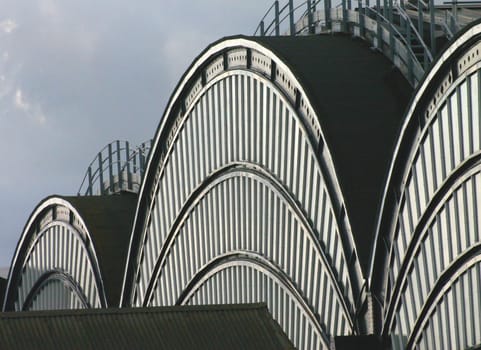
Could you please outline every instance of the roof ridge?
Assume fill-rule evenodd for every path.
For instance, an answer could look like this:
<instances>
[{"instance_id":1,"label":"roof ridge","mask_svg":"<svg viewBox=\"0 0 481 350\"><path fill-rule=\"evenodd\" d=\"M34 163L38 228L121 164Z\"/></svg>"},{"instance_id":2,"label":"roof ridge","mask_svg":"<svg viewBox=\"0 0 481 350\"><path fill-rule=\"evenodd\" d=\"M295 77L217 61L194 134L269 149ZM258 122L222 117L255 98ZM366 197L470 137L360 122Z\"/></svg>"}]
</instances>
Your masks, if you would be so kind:
<instances>
[{"instance_id":1,"label":"roof ridge","mask_svg":"<svg viewBox=\"0 0 481 350\"><path fill-rule=\"evenodd\" d=\"M227 312L233 310L267 310L267 306L266 303L248 303L244 304L221 304L199 305L185 305L163 306L147 307L105 308L78 309L72 310L48 310L34 311L6 312L0 313L0 319L36 318L79 317L84 317L94 315L136 314L168 313L177 312Z\"/></svg>"}]
</instances>

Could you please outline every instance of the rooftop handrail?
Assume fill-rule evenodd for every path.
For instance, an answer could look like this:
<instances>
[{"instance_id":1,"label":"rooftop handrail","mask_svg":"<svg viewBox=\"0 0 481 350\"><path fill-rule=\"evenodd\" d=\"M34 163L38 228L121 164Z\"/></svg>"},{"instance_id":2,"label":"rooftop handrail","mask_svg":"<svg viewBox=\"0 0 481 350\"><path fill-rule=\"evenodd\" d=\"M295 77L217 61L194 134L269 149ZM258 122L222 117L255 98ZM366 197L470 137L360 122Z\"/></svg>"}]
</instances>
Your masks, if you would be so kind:
<instances>
[{"instance_id":1,"label":"rooftop handrail","mask_svg":"<svg viewBox=\"0 0 481 350\"><path fill-rule=\"evenodd\" d=\"M268 28L264 28L264 35L272 35L273 31L277 30L276 29L276 25L280 26L280 25L290 14L290 12L288 12L281 20L280 16L288 6L290 4L286 3L282 8L280 8L278 13L279 15L279 20L278 18L279 23L276 23L276 18L274 18L267 27ZM262 27L260 23L258 27ZM274 26L272 29L270 28L273 26ZM253 34L256 35L256 33ZM270 29L270 33L269 31Z\"/></svg>"},{"instance_id":2,"label":"rooftop handrail","mask_svg":"<svg viewBox=\"0 0 481 350\"><path fill-rule=\"evenodd\" d=\"M381 18L385 24L391 27L393 31L397 34L399 38L402 42L407 48L407 41L405 38L399 31L389 20L373 7L366 7L365 9L373 13L374 15L379 16L380 20ZM408 49L413 56L414 56L414 54L410 47Z\"/></svg>"},{"instance_id":3,"label":"rooftop handrail","mask_svg":"<svg viewBox=\"0 0 481 350\"><path fill-rule=\"evenodd\" d=\"M142 143L138 146L131 149L128 142L116 140L108 144L99 151L88 167L78 191L78 195L94 195L94 186L96 189L96 193L102 194L115 192L115 184L118 184L118 190L126 190L135 191L134 185L139 185L145 169L146 161L151 145L151 140Z\"/></svg>"},{"instance_id":4,"label":"rooftop handrail","mask_svg":"<svg viewBox=\"0 0 481 350\"><path fill-rule=\"evenodd\" d=\"M278 32L280 26L287 18L291 18L294 13L305 5L306 9L300 17L301 19L310 14L312 9L322 1L320 0L315 0L311 1L307 0L308 1L303 1L294 6L292 1L288 2L281 8L279 8L279 1L275 1L269 8L260 21L253 35L272 35L274 31ZM273 10L278 13L274 13L274 19L266 25L265 21L268 16Z\"/></svg>"},{"instance_id":5,"label":"rooftop handrail","mask_svg":"<svg viewBox=\"0 0 481 350\"><path fill-rule=\"evenodd\" d=\"M425 43L423 39L416 28L411 19L402 7L397 4L393 5L393 7L398 10L398 12L400 15L408 24L411 28L411 30L415 35L419 42L422 46L425 54L429 61L429 63L433 61L433 57L430 50Z\"/></svg>"},{"instance_id":6,"label":"rooftop handrail","mask_svg":"<svg viewBox=\"0 0 481 350\"><path fill-rule=\"evenodd\" d=\"M481 1L445 1L443 5L435 4L435 0L376 0L376 4L370 5L370 0L366 0L363 8L363 0L359 0L357 8L351 6L353 0L323 0L323 6L315 8L322 0L284 0L284 5L280 8L280 1L276 0L265 13L255 31L253 35L302 35L307 31L312 34L317 33L346 32L363 37L384 53L401 71L410 84L414 87L421 81L423 74L432 62L437 50L436 45L440 34L449 40L462 27L481 15L480 11L466 14L457 12L458 4L462 4L466 7L471 6L481 7ZM288 19L289 30L281 34L280 29L281 24L285 25L286 19ZM274 11L274 19L268 18ZM299 16L300 8L305 9ZM447 4L452 4L450 9ZM369 33L366 37L366 29Z\"/></svg>"},{"instance_id":7,"label":"rooftop handrail","mask_svg":"<svg viewBox=\"0 0 481 350\"><path fill-rule=\"evenodd\" d=\"M309 1L305 1L293 8L292 13L294 13L305 4L309 3L307 2ZM280 18L279 24L283 22L291 13L292 12L288 12L281 20ZM307 14L307 9L306 11L300 18L300 19L304 18L305 14L306 12Z\"/></svg>"},{"instance_id":8,"label":"rooftop handrail","mask_svg":"<svg viewBox=\"0 0 481 350\"><path fill-rule=\"evenodd\" d=\"M446 21L442 22L443 29L444 27L445 32L449 38L451 38L455 35L448 24L448 16L451 16L452 20L454 20L456 23L456 20L451 12L446 10L445 13L445 20Z\"/></svg>"},{"instance_id":9,"label":"rooftop handrail","mask_svg":"<svg viewBox=\"0 0 481 350\"><path fill-rule=\"evenodd\" d=\"M276 1L274 1L270 7L268 9L264 15L259 22L259 23L253 35L255 36L260 29L261 25L267 16L274 7L275 7ZM286 4L285 6L287 6Z\"/></svg>"}]
</instances>

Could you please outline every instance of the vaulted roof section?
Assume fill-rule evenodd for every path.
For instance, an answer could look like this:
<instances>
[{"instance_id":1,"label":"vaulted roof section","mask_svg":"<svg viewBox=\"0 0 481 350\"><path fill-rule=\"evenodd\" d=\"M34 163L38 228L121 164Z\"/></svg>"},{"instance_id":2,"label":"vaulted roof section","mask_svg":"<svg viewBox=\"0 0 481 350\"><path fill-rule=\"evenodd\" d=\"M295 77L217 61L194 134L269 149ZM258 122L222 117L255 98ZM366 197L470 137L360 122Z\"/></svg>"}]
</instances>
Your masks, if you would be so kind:
<instances>
[{"instance_id":1,"label":"vaulted roof section","mask_svg":"<svg viewBox=\"0 0 481 350\"><path fill-rule=\"evenodd\" d=\"M381 198L395 144L404 114L413 90L397 68L381 53L372 48L365 42L347 35L326 35L266 37L250 37L273 51L289 66L301 83L318 114L328 146L331 152L339 181L346 202L347 210L359 254L362 267L366 271Z\"/></svg>"}]
</instances>

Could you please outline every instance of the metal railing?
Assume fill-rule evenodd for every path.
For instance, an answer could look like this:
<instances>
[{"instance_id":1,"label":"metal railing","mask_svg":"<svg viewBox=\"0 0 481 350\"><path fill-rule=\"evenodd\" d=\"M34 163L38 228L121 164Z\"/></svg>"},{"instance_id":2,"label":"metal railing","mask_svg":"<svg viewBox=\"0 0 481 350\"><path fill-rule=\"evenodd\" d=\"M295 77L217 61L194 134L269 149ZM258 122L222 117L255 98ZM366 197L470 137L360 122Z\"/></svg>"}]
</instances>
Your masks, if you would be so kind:
<instances>
[{"instance_id":1,"label":"metal railing","mask_svg":"<svg viewBox=\"0 0 481 350\"><path fill-rule=\"evenodd\" d=\"M298 16L301 19L307 16L309 24L308 27L314 29L314 23L312 14L316 12L317 5L322 1L320 0L307 0L295 5L294 0L290 0L282 7L280 7L279 2L276 0L261 19L253 35L268 36L274 35L279 36L281 32L281 26L288 18L289 22L288 31L283 33L290 35L295 35L300 33L296 29L295 21L296 13L303 9L302 15ZM325 0L326 4L331 0ZM268 18L272 17L269 23Z\"/></svg>"},{"instance_id":2,"label":"metal railing","mask_svg":"<svg viewBox=\"0 0 481 350\"><path fill-rule=\"evenodd\" d=\"M363 37L384 53L400 69L412 86L416 86L431 63L437 51L436 44L438 35L444 35L448 41L463 25L468 24L470 18L474 18L472 14L464 16L469 18L462 23L458 20L458 6L464 2L455 1L449 2L450 6L435 5L433 0L424 1L420 0L409 1L399 0L376 0L372 7L369 0L358 0L358 6L354 8L351 0L336 0L336 4L332 4L330 0L323 0L324 6L320 6L321 0L312 0L296 2L289 0L282 6L276 0L265 13L255 31L253 35L297 35L332 32L344 32ZM481 9L476 15L481 17ZM288 19L288 26L284 25ZM465 2L471 4L475 2Z\"/></svg>"},{"instance_id":3,"label":"metal railing","mask_svg":"<svg viewBox=\"0 0 481 350\"><path fill-rule=\"evenodd\" d=\"M117 193L123 191L138 192L140 187L146 165L147 158L152 144L151 140L145 142L134 148L130 147L129 142L116 140L110 143L100 151L89 165L78 191L78 196L100 195Z\"/></svg>"}]
</instances>

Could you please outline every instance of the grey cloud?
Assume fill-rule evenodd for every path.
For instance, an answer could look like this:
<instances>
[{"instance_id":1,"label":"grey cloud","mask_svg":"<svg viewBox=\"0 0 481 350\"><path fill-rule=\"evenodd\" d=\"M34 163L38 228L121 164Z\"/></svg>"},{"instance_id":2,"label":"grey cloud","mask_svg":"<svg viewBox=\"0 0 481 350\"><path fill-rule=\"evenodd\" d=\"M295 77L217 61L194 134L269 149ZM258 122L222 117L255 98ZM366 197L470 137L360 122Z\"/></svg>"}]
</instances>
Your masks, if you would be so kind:
<instances>
[{"instance_id":1,"label":"grey cloud","mask_svg":"<svg viewBox=\"0 0 481 350\"><path fill-rule=\"evenodd\" d=\"M31 212L40 200L50 194L74 194L82 179L85 169L98 150L113 139L123 139L138 143L152 137L160 121L165 104L178 80L193 59L210 43L224 36L241 33L251 34L271 1L223 1L217 0L181 2L177 1L72 1L38 0L32 1L0 0L0 127L2 171L0 175L0 267L9 264L22 228Z\"/></svg>"}]
</instances>

